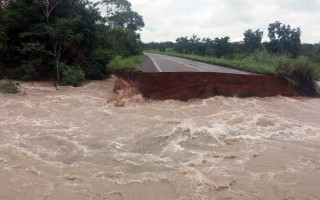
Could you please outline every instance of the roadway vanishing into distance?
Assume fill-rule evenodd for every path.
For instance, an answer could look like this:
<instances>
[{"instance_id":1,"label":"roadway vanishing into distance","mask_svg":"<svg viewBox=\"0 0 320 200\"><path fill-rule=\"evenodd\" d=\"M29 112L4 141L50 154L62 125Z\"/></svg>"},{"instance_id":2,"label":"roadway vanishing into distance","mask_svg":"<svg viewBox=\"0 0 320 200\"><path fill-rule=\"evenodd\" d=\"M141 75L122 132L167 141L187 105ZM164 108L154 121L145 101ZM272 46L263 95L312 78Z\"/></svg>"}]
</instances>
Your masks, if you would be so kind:
<instances>
[{"instance_id":1,"label":"roadway vanishing into distance","mask_svg":"<svg viewBox=\"0 0 320 200\"><path fill-rule=\"evenodd\" d=\"M171 56L156 54L148 53L144 53L146 56L146 60L142 63L141 67L143 72L213 72L220 73L243 74L254 74L252 73L240 70L215 65L206 63L199 62L181 58Z\"/></svg>"}]
</instances>

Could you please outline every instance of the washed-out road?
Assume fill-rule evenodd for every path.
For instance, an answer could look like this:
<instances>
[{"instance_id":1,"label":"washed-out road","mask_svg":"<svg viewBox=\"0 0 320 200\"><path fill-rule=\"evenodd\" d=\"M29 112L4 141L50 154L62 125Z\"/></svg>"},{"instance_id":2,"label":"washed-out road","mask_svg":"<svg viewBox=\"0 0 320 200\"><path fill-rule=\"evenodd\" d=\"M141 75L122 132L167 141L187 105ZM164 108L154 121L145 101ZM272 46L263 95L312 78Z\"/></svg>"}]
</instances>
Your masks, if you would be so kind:
<instances>
[{"instance_id":1,"label":"washed-out road","mask_svg":"<svg viewBox=\"0 0 320 200\"><path fill-rule=\"evenodd\" d=\"M144 53L146 56L146 60L142 63L141 67L143 72L215 72L220 73L243 74L252 74L252 73L240 70L215 65L206 63L199 62L181 58L171 56L156 54L148 53Z\"/></svg>"}]
</instances>

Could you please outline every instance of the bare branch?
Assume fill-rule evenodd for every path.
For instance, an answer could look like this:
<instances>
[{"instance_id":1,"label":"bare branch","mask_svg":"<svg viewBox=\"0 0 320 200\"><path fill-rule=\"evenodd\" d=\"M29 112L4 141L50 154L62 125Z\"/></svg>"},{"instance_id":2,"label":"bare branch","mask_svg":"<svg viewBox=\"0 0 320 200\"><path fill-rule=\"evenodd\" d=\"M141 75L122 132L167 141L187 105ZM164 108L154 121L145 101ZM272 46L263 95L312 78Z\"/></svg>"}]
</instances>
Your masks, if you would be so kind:
<instances>
[{"instance_id":1,"label":"bare branch","mask_svg":"<svg viewBox=\"0 0 320 200\"><path fill-rule=\"evenodd\" d=\"M50 51L46 50L40 50L40 51L45 53L51 56L55 57L55 54Z\"/></svg>"},{"instance_id":2,"label":"bare branch","mask_svg":"<svg viewBox=\"0 0 320 200\"><path fill-rule=\"evenodd\" d=\"M49 22L49 18L51 13L61 1L62 0L33 0L33 3L39 6L43 12L46 17L47 21L47 25Z\"/></svg>"}]
</instances>

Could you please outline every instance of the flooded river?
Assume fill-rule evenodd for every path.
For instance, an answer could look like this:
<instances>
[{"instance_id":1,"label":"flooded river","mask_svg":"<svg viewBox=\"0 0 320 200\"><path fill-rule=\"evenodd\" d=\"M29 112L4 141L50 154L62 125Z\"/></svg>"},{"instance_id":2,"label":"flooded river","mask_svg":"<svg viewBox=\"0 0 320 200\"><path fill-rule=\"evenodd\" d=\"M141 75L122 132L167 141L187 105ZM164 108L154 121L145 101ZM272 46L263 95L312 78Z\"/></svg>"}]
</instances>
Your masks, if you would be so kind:
<instances>
[{"instance_id":1,"label":"flooded river","mask_svg":"<svg viewBox=\"0 0 320 200\"><path fill-rule=\"evenodd\" d=\"M140 96L129 99L124 107L117 107L106 101L112 97L113 78L105 81L90 82L79 88L62 87L57 91L48 83L26 83L22 85L28 95L0 95L0 200L7 200L150 200L186 200L190 199L209 200L273 199L290 200L298 199L311 200L320 199L320 99L276 97L266 98L241 98L214 97L204 100L194 100L187 102L171 101L143 101Z\"/></svg>"}]
</instances>

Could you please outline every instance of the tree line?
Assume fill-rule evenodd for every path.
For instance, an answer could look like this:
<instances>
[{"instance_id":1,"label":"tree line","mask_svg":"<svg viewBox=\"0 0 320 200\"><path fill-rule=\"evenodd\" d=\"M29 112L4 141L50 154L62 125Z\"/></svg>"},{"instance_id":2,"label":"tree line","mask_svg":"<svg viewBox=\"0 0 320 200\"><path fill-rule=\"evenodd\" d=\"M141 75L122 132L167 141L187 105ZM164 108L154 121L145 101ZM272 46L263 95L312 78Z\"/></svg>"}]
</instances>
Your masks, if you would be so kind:
<instances>
[{"instance_id":1,"label":"tree line","mask_svg":"<svg viewBox=\"0 0 320 200\"><path fill-rule=\"evenodd\" d=\"M222 57L223 56L231 56L236 53L252 53L257 50L265 49L270 52L280 55L288 55L294 58L296 58L301 55L311 57L315 62L320 62L320 43L314 44L301 44L301 28L293 28L289 25L284 24L278 21L269 24L268 31L269 42L261 42L264 34L260 29L255 30L249 29L245 31L243 41L237 42L231 42L229 36L221 37L217 37L213 39L209 38L200 38L196 35L192 35L191 37L181 37L177 38L175 43L171 42L165 42L157 43L153 42L146 44L146 49L159 49L160 51L164 51L168 48L172 48L174 52L189 54L204 56Z\"/></svg>"},{"instance_id":2,"label":"tree line","mask_svg":"<svg viewBox=\"0 0 320 200\"><path fill-rule=\"evenodd\" d=\"M110 73L108 69L108 63L115 57L119 55L125 57L141 54L143 47L140 36L137 32L144 26L143 17L133 10L130 3L126 0L101 0L94 3L87 0L0 0L0 78L6 77L16 79L28 80L53 79L61 82L67 84L75 79L101 79L106 77Z\"/></svg>"}]
</instances>

